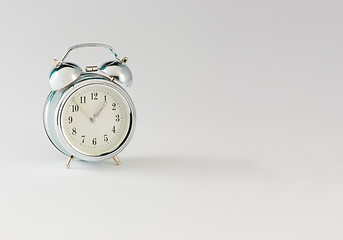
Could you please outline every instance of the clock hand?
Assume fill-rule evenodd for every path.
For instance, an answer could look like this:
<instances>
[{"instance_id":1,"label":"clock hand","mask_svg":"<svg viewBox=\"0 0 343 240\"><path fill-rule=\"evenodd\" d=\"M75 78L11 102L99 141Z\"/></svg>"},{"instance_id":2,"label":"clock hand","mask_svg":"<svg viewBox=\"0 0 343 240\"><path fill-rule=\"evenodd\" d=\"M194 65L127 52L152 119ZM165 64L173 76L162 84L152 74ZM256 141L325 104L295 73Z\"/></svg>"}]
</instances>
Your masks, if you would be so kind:
<instances>
[{"instance_id":1,"label":"clock hand","mask_svg":"<svg viewBox=\"0 0 343 240\"><path fill-rule=\"evenodd\" d=\"M93 121L97 120L96 119L100 114L106 105L107 103L106 99L94 115L93 118L95 120L90 119Z\"/></svg>"},{"instance_id":2,"label":"clock hand","mask_svg":"<svg viewBox=\"0 0 343 240\"><path fill-rule=\"evenodd\" d=\"M95 115L93 115L89 112L87 108L74 98L73 97L73 101L80 107L82 111L90 117L90 120L92 120L94 116Z\"/></svg>"}]
</instances>

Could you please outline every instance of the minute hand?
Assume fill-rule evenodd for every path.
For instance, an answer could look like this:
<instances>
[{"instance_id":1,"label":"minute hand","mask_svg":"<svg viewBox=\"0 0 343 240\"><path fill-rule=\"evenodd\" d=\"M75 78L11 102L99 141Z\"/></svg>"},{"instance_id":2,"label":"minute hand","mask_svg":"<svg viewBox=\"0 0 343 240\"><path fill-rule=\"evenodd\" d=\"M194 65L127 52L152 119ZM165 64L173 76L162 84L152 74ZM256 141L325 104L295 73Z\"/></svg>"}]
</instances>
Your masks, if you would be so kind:
<instances>
[{"instance_id":1,"label":"minute hand","mask_svg":"<svg viewBox=\"0 0 343 240\"><path fill-rule=\"evenodd\" d=\"M94 115L95 118L97 118L100 114L106 105L107 104L107 100L106 102L105 100L98 110Z\"/></svg>"}]
</instances>

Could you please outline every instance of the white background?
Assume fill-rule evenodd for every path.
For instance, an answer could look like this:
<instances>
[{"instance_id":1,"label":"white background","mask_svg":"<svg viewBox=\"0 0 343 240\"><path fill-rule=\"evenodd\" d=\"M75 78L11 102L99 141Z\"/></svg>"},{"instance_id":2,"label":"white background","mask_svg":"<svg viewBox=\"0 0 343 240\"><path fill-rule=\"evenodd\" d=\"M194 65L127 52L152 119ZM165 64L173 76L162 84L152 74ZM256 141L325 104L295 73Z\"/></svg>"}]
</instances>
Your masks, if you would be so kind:
<instances>
[{"instance_id":1,"label":"white background","mask_svg":"<svg viewBox=\"0 0 343 240\"><path fill-rule=\"evenodd\" d=\"M0 49L1 83L0 100L1 104L0 239L246 239L343 239L343 210L342 87L343 5L341 1L195 1L1 1L0 8L1 44ZM70 45L83 42L100 42L112 45L121 57L127 56L134 78L133 88L128 90L136 105L138 118L135 135L126 149L119 156L123 164L118 168L111 160L98 163L75 161L68 171L64 166L67 159L52 146L45 135L42 123L43 104L49 92L48 79L53 57L60 59ZM111 57L105 49L76 50L69 59L83 65L99 65Z\"/></svg>"}]
</instances>

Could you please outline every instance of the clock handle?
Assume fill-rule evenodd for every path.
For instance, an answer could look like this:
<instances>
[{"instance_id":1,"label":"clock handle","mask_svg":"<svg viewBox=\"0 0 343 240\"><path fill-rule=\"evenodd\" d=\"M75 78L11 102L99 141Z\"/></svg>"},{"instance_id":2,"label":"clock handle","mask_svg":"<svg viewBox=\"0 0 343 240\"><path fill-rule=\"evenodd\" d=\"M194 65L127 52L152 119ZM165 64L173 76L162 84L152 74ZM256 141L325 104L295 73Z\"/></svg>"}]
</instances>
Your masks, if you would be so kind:
<instances>
[{"instance_id":1,"label":"clock handle","mask_svg":"<svg viewBox=\"0 0 343 240\"><path fill-rule=\"evenodd\" d=\"M73 50L78 48L89 47L103 47L109 49L113 54L115 58L116 59L121 62L124 61L126 61L124 57L123 60L120 59L117 54L111 46L105 44L99 43L81 43L83 44L78 44L71 46L62 58L60 62L61 63L63 62L69 53Z\"/></svg>"}]
</instances>

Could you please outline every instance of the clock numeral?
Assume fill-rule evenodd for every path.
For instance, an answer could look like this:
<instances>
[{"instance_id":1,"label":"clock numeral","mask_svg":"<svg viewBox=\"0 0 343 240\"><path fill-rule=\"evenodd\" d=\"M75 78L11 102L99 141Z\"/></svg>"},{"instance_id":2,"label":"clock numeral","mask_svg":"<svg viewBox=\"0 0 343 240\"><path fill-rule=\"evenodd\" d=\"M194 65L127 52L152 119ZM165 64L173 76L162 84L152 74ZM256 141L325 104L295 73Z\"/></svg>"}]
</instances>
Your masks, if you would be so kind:
<instances>
[{"instance_id":1,"label":"clock numeral","mask_svg":"<svg viewBox=\"0 0 343 240\"><path fill-rule=\"evenodd\" d=\"M73 120L72 116L69 116L68 118L68 122L70 125L73 121Z\"/></svg>"},{"instance_id":2,"label":"clock numeral","mask_svg":"<svg viewBox=\"0 0 343 240\"><path fill-rule=\"evenodd\" d=\"M92 93L91 94L91 100L98 100L98 93L96 92ZM105 100L106 100L106 99L105 98Z\"/></svg>"},{"instance_id":3,"label":"clock numeral","mask_svg":"<svg viewBox=\"0 0 343 240\"><path fill-rule=\"evenodd\" d=\"M108 96L104 95L104 100L107 101L107 97Z\"/></svg>"},{"instance_id":4,"label":"clock numeral","mask_svg":"<svg viewBox=\"0 0 343 240\"><path fill-rule=\"evenodd\" d=\"M115 126L113 126L112 131L114 134L116 131L116 130Z\"/></svg>"},{"instance_id":5,"label":"clock numeral","mask_svg":"<svg viewBox=\"0 0 343 240\"><path fill-rule=\"evenodd\" d=\"M80 103L86 103L86 96L81 96L80 99Z\"/></svg>"},{"instance_id":6,"label":"clock numeral","mask_svg":"<svg viewBox=\"0 0 343 240\"><path fill-rule=\"evenodd\" d=\"M97 139L95 138L92 139L92 144L95 145L97 144Z\"/></svg>"},{"instance_id":7,"label":"clock numeral","mask_svg":"<svg viewBox=\"0 0 343 240\"><path fill-rule=\"evenodd\" d=\"M108 137L106 133L104 136L104 142L108 142Z\"/></svg>"},{"instance_id":8,"label":"clock numeral","mask_svg":"<svg viewBox=\"0 0 343 240\"><path fill-rule=\"evenodd\" d=\"M114 103L112 105L112 110L116 110L116 105L118 104Z\"/></svg>"},{"instance_id":9,"label":"clock numeral","mask_svg":"<svg viewBox=\"0 0 343 240\"><path fill-rule=\"evenodd\" d=\"M79 106L77 105L72 105L72 112L78 112L79 110Z\"/></svg>"},{"instance_id":10,"label":"clock numeral","mask_svg":"<svg viewBox=\"0 0 343 240\"><path fill-rule=\"evenodd\" d=\"M120 120L120 115L118 113L116 116L116 121L119 122Z\"/></svg>"},{"instance_id":11,"label":"clock numeral","mask_svg":"<svg viewBox=\"0 0 343 240\"><path fill-rule=\"evenodd\" d=\"M85 143L85 135L82 135L81 137L82 141L80 142Z\"/></svg>"},{"instance_id":12,"label":"clock numeral","mask_svg":"<svg viewBox=\"0 0 343 240\"><path fill-rule=\"evenodd\" d=\"M72 129L72 135L76 135L77 133L77 131L75 127L73 128Z\"/></svg>"}]
</instances>

